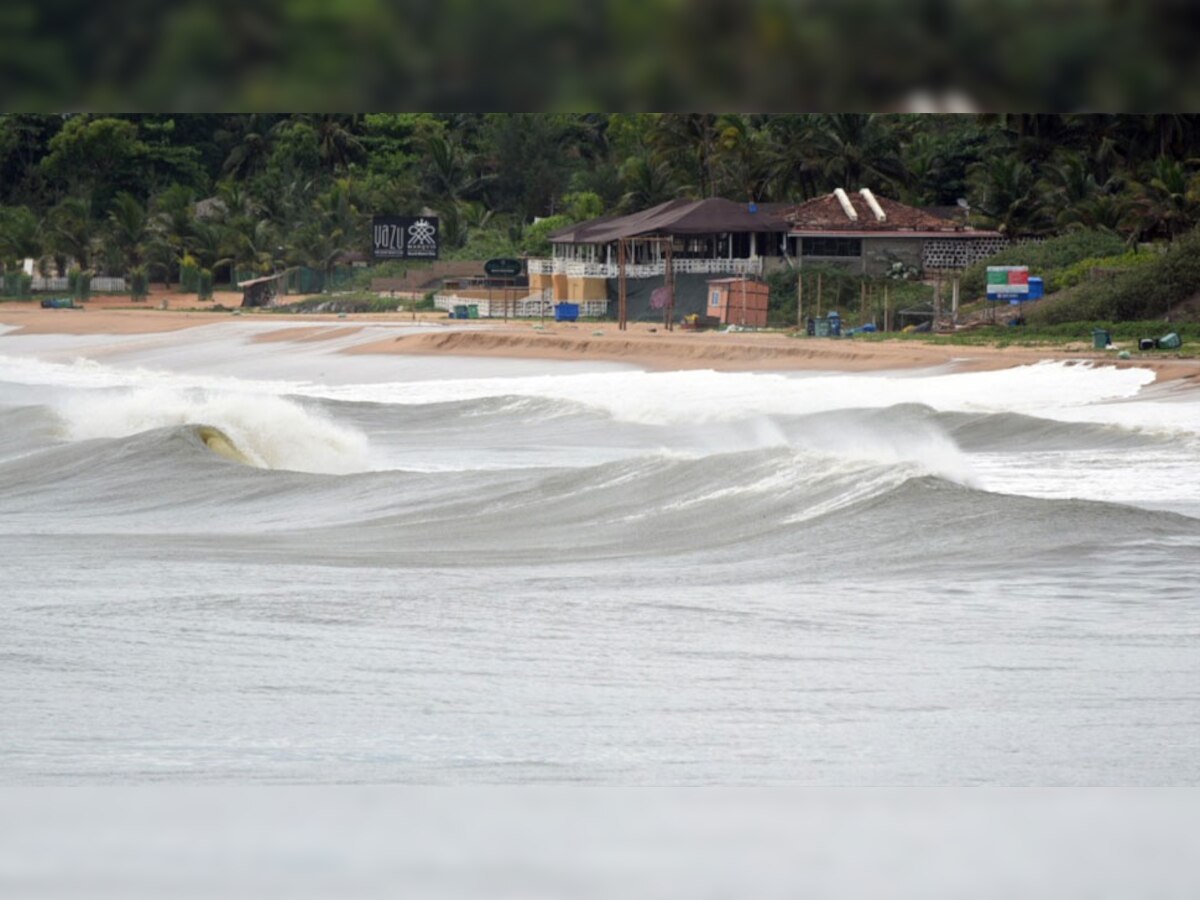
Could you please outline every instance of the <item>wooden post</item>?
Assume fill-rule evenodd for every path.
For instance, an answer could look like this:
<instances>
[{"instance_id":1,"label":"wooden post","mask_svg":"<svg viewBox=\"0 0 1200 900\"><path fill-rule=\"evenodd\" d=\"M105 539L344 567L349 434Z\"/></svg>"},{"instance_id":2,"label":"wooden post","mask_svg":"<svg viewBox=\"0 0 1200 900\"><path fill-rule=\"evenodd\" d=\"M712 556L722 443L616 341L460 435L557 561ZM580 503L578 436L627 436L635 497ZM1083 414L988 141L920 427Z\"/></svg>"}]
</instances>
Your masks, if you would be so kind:
<instances>
[{"instance_id":1,"label":"wooden post","mask_svg":"<svg viewBox=\"0 0 1200 900\"><path fill-rule=\"evenodd\" d=\"M626 239L621 237L618 241L618 330L626 330L627 315L626 270Z\"/></svg>"},{"instance_id":2,"label":"wooden post","mask_svg":"<svg viewBox=\"0 0 1200 900\"><path fill-rule=\"evenodd\" d=\"M883 291L883 329L886 333L891 331L891 326L889 302L889 286L885 280Z\"/></svg>"},{"instance_id":3,"label":"wooden post","mask_svg":"<svg viewBox=\"0 0 1200 900\"><path fill-rule=\"evenodd\" d=\"M802 333L806 332L805 324L803 314L803 279L802 272L797 272L797 324L798 330Z\"/></svg>"},{"instance_id":4,"label":"wooden post","mask_svg":"<svg viewBox=\"0 0 1200 900\"><path fill-rule=\"evenodd\" d=\"M958 325L958 317L960 297L960 280L956 275L952 281L952 311L954 324Z\"/></svg>"},{"instance_id":5,"label":"wooden post","mask_svg":"<svg viewBox=\"0 0 1200 900\"><path fill-rule=\"evenodd\" d=\"M817 272L817 292L816 317L820 318L821 314L822 298L822 276L821 272Z\"/></svg>"},{"instance_id":6,"label":"wooden post","mask_svg":"<svg viewBox=\"0 0 1200 900\"><path fill-rule=\"evenodd\" d=\"M868 293L867 283L865 277L860 282L861 293L860 297L859 324L862 324L865 318L866 312Z\"/></svg>"},{"instance_id":7,"label":"wooden post","mask_svg":"<svg viewBox=\"0 0 1200 900\"><path fill-rule=\"evenodd\" d=\"M673 331L673 327L675 292L675 283L674 279L672 238L668 237L662 240L666 249L664 263L664 282L668 291L668 295L664 313L665 317L664 325L667 331Z\"/></svg>"}]
</instances>

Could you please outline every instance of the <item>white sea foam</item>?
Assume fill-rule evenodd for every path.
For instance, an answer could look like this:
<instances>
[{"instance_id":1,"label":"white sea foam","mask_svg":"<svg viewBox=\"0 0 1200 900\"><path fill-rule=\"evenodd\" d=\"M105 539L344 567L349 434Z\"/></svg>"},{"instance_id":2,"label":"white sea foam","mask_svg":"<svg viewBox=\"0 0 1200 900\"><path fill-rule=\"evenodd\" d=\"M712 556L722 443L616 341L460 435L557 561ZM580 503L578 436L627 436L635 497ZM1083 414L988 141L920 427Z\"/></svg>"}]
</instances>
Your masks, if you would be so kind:
<instances>
[{"instance_id":1,"label":"white sea foam","mask_svg":"<svg viewBox=\"0 0 1200 900\"><path fill-rule=\"evenodd\" d=\"M185 425L209 425L221 429L254 464L266 468L337 474L361 471L369 467L369 449L366 435L288 400L274 396L185 391L160 388L145 388L128 391L74 394L62 399L57 407L69 440L124 437L158 428Z\"/></svg>"},{"instance_id":2,"label":"white sea foam","mask_svg":"<svg viewBox=\"0 0 1200 900\"><path fill-rule=\"evenodd\" d=\"M856 374L793 375L691 371L658 373L632 372L496 379L471 379L344 386L320 389L320 395L336 399L412 404L469 400L498 396L531 396L570 401L601 409L618 421L655 425L746 420L759 416L802 415L849 408L879 408L905 403L920 403L942 411L1018 412L1046 417L1081 406L1131 398L1156 378L1152 371L1046 363L992 372L935 374L919 378Z\"/></svg>"}]
</instances>

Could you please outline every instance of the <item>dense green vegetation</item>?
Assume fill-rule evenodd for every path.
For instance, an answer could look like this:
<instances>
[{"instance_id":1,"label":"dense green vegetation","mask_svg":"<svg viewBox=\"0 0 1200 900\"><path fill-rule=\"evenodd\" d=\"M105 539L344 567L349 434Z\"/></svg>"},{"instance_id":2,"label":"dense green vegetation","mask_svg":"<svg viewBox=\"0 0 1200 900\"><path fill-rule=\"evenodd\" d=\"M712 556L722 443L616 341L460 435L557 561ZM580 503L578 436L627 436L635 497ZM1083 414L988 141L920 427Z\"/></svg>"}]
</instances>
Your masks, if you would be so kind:
<instances>
[{"instance_id":1,"label":"dense green vegetation","mask_svg":"<svg viewBox=\"0 0 1200 900\"><path fill-rule=\"evenodd\" d=\"M1114 322L1143 319L1176 320L1182 317L1195 318L1195 310L1190 308L1200 297L1200 231L1193 231L1177 240L1164 254L1151 256L1149 262L1114 273L1109 277L1084 281L1043 303L1028 316L1032 324L1051 325L1079 321L1103 321Z\"/></svg>"},{"instance_id":2,"label":"dense green vegetation","mask_svg":"<svg viewBox=\"0 0 1200 900\"><path fill-rule=\"evenodd\" d=\"M842 114L346 114L52 115L0 114L0 265L10 274L18 259L36 257L45 271L77 267L84 272L184 283L190 289L296 264L329 274L347 252L366 252L371 214L433 212L441 218L444 256L472 258L545 253L553 227L598 215L635 210L675 197L722 196L737 200L798 202L837 187L864 187L915 205L969 204L972 222L1015 236L1059 237L1006 254L1047 277L1049 287L1084 287L1093 269L1123 268L1135 261L1125 255L1147 241L1171 243L1200 223L1200 164L1190 149L1200 140L1200 115L991 115L941 116ZM1138 262L1136 271L1087 292L1092 309L1114 315L1153 304L1119 299L1112 291L1150 292L1159 268ZM1188 289L1190 274L1175 263L1168 270L1176 303ZM982 267L967 275L966 295L982 291Z\"/></svg>"}]
</instances>

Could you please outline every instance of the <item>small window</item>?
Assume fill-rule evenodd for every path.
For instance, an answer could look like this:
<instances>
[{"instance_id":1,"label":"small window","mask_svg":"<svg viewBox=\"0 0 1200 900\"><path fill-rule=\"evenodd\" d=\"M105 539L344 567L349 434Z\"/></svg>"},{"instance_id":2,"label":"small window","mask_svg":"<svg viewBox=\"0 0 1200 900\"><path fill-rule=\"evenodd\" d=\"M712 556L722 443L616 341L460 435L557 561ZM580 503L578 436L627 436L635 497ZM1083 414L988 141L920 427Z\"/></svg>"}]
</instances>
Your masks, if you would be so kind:
<instances>
[{"instance_id":1,"label":"small window","mask_svg":"<svg viewBox=\"0 0 1200 900\"><path fill-rule=\"evenodd\" d=\"M715 307L719 307L719 291L714 289L711 293L710 306Z\"/></svg>"}]
</instances>

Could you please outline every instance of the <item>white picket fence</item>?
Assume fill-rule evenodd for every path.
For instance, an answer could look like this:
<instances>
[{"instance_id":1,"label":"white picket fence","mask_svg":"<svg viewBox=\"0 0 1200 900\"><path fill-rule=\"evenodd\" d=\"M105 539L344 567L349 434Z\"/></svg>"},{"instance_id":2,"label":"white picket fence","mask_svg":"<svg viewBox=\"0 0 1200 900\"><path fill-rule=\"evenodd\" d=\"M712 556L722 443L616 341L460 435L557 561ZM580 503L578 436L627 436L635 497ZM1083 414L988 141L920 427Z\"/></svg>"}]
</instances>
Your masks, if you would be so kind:
<instances>
[{"instance_id":1,"label":"white picket fence","mask_svg":"<svg viewBox=\"0 0 1200 900\"><path fill-rule=\"evenodd\" d=\"M63 292L69 290L69 282L67 277L51 277L33 276L32 290L39 292ZM93 277L90 282L90 288L92 292L123 292L127 290L126 279L118 277Z\"/></svg>"},{"instance_id":2,"label":"white picket fence","mask_svg":"<svg viewBox=\"0 0 1200 900\"><path fill-rule=\"evenodd\" d=\"M450 313L456 305L477 306L480 318L492 318L506 316L505 302L498 300L488 301L451 294L437 294L434 299L435 308ZM507 304L507 316L515 318L531 318L554 315L554 302L549 291L530 295ZM581 317L602 317L607 314L608 301L604 300L579 301Z\"/></svg>"}]
</instances>

